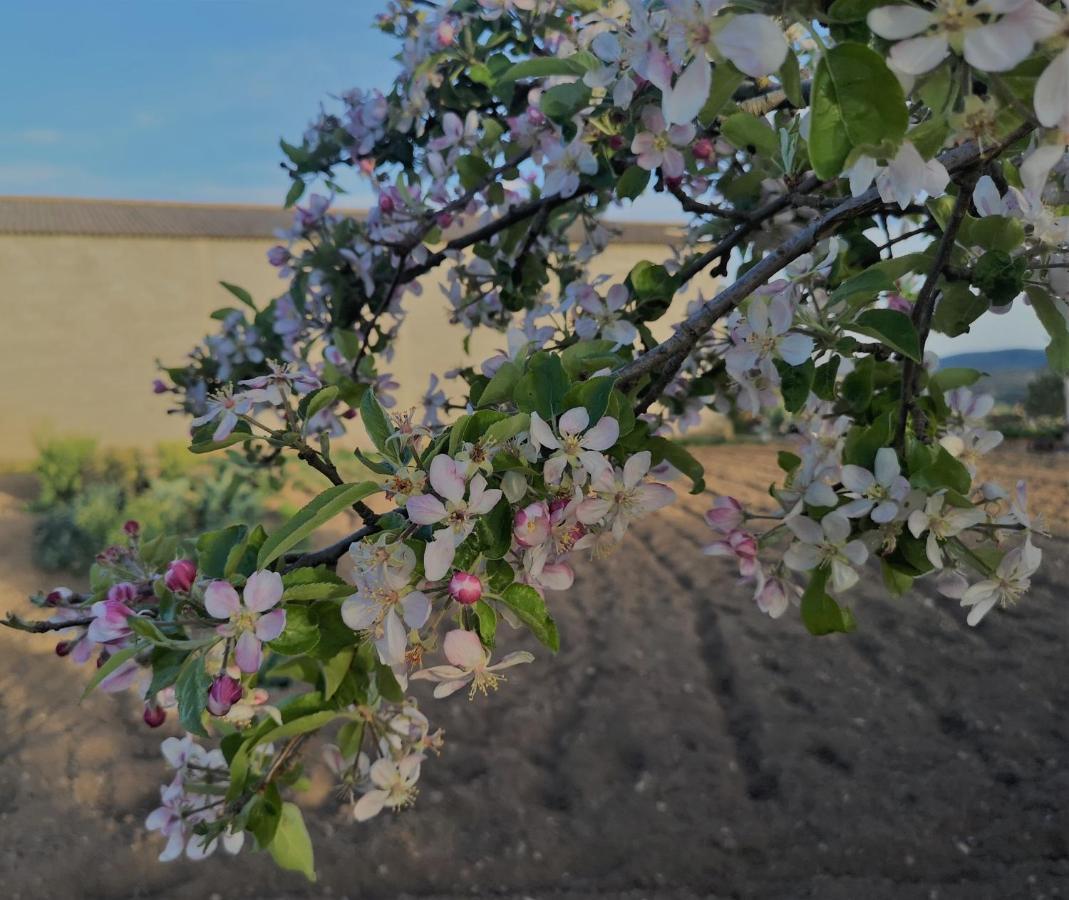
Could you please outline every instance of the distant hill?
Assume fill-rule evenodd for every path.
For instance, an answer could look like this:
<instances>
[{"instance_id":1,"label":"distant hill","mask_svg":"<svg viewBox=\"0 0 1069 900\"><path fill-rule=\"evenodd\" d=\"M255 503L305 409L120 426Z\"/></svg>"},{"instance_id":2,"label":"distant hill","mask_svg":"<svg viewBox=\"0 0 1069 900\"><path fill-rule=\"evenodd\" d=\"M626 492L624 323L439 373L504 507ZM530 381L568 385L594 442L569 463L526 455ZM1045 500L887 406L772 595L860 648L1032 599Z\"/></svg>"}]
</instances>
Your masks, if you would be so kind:
<instances>
[{"instance_id":1,"label":"distant hill","mask_svg":"<svg viewBox=\"0 0 1069 900\"><path fill-rule=\"evenodd\" d=\"M990 374L1007 371L1037 371L1047 368L1047 360L1045 351L1036 349L1008 349L1006 350L965 353L957 354L941 358L940 367L945 368L957 367L977 369Z\"/></svg>"},{"instance_id":2,"label":"distant hill","mask_svg":"<svg viewBox=\"0 0 1069 900\"><path fill-rule=\"evenodd\" d=\"M1027 393L1027 386L1036 376L1047 369L1047 359L1044 350L1026 349L1009 349L1005 350L956 354L941 358L940 368L972 368L987 373L987 377L981 378L973 389L991 393L1000 404L1013 405L1022 401Z\"/></svg>"}]
</instances>

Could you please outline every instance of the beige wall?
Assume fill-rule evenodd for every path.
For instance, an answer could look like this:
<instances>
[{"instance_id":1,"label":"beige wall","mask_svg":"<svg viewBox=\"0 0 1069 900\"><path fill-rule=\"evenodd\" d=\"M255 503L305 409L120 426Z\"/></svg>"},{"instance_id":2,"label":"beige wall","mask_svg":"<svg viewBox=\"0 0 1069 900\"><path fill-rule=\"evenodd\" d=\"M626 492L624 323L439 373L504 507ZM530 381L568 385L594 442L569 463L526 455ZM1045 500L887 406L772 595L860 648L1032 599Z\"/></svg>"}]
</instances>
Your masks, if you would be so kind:
<instances>
[{"instance_id":1,"label":"beige wall","mask_svg":"<svg viewBox=\"0 0 1069 900\"><path fill-rule=\"evenodd\" d=\"M265 259L267 240L144 238L89 236L0 235L0 272L4 273L0 302L0 420L4 423L0 462L27 460L34 452L33 436L43 429L98 437L102 443L120 446L147 446L163 440L182 440L187 434L187 419L166 415L167 399L151 393L156 359L178 365L197 339L210 329L209 313L233 300L218 284L221 279L245 286L260 303L279 293L283 285ZM403 386L398 396L403 404L414 403L426 385L428 375L467 362L461 346L463 331L448 325L447 307L436 283L427 283L423 296L406 300L410 313L390 369ZM618 243L610 247L595 270L621 278L640 259L662 260L664 247ZM472 357L478 362L503 343L503 336L483 331L472 343ZM661 334L679 317L674 309L658 323Z\"/></svg>"}]
</instances>

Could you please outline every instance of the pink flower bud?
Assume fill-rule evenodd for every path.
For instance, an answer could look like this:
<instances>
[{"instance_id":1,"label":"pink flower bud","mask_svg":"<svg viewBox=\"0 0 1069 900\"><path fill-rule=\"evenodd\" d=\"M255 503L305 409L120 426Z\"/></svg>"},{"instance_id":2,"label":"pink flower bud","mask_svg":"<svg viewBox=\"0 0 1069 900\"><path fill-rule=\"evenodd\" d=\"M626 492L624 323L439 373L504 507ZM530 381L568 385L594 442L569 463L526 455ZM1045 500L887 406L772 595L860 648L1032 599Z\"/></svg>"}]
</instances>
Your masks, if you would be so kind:
<instances>
[{"instance_id":1,"label":"pink flower bud","mask_svg":"<svg viewBox=\"0 0 1069 900\"><path fill-rule=\"evenodd\" d=\"M55 647L55 652L57 656L62 657L69 655L73 648L71 641L59 641Z\"/></svg>"},{"instance_id":2,"label":"pink flower bud","mask_svg":"<svg viewBox=\"0 0 1069 900\"><path fill-rule=\"evenodd\" d=\"M447 212L442 212L437 215L436 219L438 226L444 229L449 228L453 221L453 215Z\"/></svg>"},{"instance_id":3,"label":"pink flower bud","mask_svg":"<svg viewBox=\"0 0 1069 900\"><path fill-rule=\"evenodd\" d=\"M678 177L665 177L664 181L666 185L669 189L675 189L680 187L682 183L682 178Z\"/></svg>"},{"instance_id":4,"label":"pink flower bud","mask_svg":"<svg viewBox=\"0 0 1069 900\"><path fill-rule=\"evenodd\" d=\"M692 149L693 154L696 159L706 160L712 157L714 152L714 146L712 141L707 138L700 138L693 144Z\"/></svg>"},{"instance_id":5,"label":"pink flower bud","mask_svg":"<svg viewBox=\"0 0 1069 900\"><path fill-rule=\"evenodd\" d=\"M744 519L743 508L739 501L729 496L719 496L714 499L713 507L704 514L705 520L710 527L721 533L727 534L738 528Z\"/></svg>"},{"instance_id":6,"label":"pink flower bud","mask_svg":"<svg viewBox=\"0 0 1069 900\"><path fill-rule=\"evenodd\" d=\"M73 595L73 591L65 587L58 587L49 592L45 599L46 604L50 606L58 606L67 602Z\"/></svg>"},{"instance_id":7,"label":"pink flower bud","mask_svg":"<svg viewBox=\"0 0 1069 900\"><path fill-rule=\"evenodd\" d=\"M214 716L225 716L236 703L243 697L243 689L239 681L228 675L222 674L215 678L210 687L207 705L208 712Z\"/></svg>"},{"instance_id":8,"label":"pink flower bud","mask_svg":"<svg viewBox=\"0 0 1069 900\"><path fill-rule=\"evenodd\" d=\"M197 569L192 561L185 559L178 559L171 562L168 566L164 578L165 585L171 592L188 592L195 581Z\"/></svg>"},{"instance_id":9,"label":"pink flower bud","mask_svg":"<svg viewBox=\"0 0 1069 900\"><path fill-rule=\"evenodd\" d=\"M290 251L285 246L277 245L270 248L267 253L267 257L269 264L275 267L281 267L287 265L291 259Z\"/></svg>"},{"instance_id":10,"label":"pink flower bud","mask_svg":"<svg viewBox=\"0 0 1069 900\"><path fill-rule=\"evenodd\" d=\"M161 394L167 392L168 389L165 383L160 379L155 379L153 382L153 392L156 394Z\"/></svg>"},{"instance_id":11,"label":"pink flower bud","mask_svg":"<svg viewBox=\"0 0 1069 900\"><path fill-rule=\"evenodd\" d=\"M364 175L369 175L373 173L377 164L374 159L369 157L362 157L359 162L359 168Z\"/></svg>"},{"instance_id":12,"label":"pink flower bud","mask_svg":"<svg viewBox=\"0 0 1069 900\"><path fill-rule=\"evenodd\" d=\"M625 138L621 135L612 135L608 140L608 144L611 150L617 151L623 148L626 144Z\"/></svg>"},{"instance_id":13,"label":"pink flower bud","mask_svg":"<svg viewBox=\"0 0 1069 900\"><path fill-rule=\"evenodd\" d=\"M165 721L167 717L166 711L163 707L153 704L145 706L143 714L143 720L148 727L152 728L156 728L162 725Z\"/></svg>"},{"instance_id":14,"label":"pink flower bud","mask_svg":"<svg viewBox=\"0 0 1069 900\"><path fill-rule=\"evenodd\" d=\"M476 603L482 596L482 584L479 578L469 573L463 572L456 572L452 577L449 584L449 594L455 601L464 605L470 605Z\"/></svg>"},{"instance_id":15,"label":"pink flower bud","mask_svg":"<svg viewBox=\"0 0 1069 900\"><path fill-rule=\"evenodd\" d=\"M136 601L138 596L138 590L136 586L129 582L120 582L111 586L107 591L106 600L123 604L127 604Z\"/></svg>"},{"instance_id":16,"label":"pink flower bud","mask_svg":"<svg viewBox=\"0 0 1069 900\"><path fill-rule=\"evenodd\" d=\"M394 200L387 194L380 194L378 201L379 208L383 213L388 215L394 212L396 207Z\"/></svg>"},{"instance_id":17,"label":"pink flower bud","mask_svg":"<svg viewBox=\"0 0 1069 900\"><path fill-rule=\"evenodd\" d=\"M124 531L129 537L134 538L138 537L140 530L140 523L135 520L129 520L124 523L123 528Z\"/></svg>"}]
</instances>

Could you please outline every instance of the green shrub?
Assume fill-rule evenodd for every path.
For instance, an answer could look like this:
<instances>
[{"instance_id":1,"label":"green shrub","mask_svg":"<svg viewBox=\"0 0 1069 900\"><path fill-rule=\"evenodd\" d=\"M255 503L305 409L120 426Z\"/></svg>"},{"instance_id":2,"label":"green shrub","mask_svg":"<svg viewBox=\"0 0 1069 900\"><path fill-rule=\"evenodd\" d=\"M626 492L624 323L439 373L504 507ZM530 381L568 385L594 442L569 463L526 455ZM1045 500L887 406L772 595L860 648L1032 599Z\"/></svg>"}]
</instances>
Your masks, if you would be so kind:
<instances>
[{"instance_id":1,"label":"green shrub","mask_svg":"<svg viewBox=\"0 0 1069 900\"><path fill-rule=\"evenodd\" d=\"M36 439L39 456L34 470L41 485L37 508L46 509L57 503L68 503L83 489L87 474L91 471L97 449L95 440L90 438L43 436Z\"/></svg>"}]
</instances>

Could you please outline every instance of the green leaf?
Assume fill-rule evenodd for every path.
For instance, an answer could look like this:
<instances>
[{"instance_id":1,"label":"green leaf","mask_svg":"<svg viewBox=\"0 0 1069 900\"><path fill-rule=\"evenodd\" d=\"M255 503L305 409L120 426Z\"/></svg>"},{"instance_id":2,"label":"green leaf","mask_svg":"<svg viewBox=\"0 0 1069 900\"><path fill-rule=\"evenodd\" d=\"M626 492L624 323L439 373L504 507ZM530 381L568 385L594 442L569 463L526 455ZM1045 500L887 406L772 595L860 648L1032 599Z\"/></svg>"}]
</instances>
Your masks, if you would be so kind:
<instances>
[{"instance_id":1,"label":"green leaf","mask_svg":"<svg viewBox=\"0 0 1069 900\"><path fill-rule=\"evenodd\" d=\"M615 377L611 375L594 377L571 387L566 397L564 407L569 408L583 406L587 411L591 425L595 424L606 414L615 383Z\"/></svg>"},{"instance_id":2,"label":"green leaf","mask_svg":"<svg viewBox=\"0 0 1069 900\"><path fill-rule=\"evenodd\" d=\"M201 736L208 736L201 720L206 707L211 680L205 669L205 664L203 654L189 657L175 682L175 693L179 711L180 722L188 732Z\"/></svg>"},{"instance_id":3,"label":"green leaf","mask_svg":"<svg viewBox=\"0 0 1069 900\"><path fill-rule=\"evenodd\" d=\"M365 429L377 449L387 456L391 457L395 456L388 447L388 439L392 431L388 418L372 390L367 390L360 403L361 416Z\"/></svg>"},{"instance_id":4,"label":"green leaf","mask_svg":"<svg viewBox=\"0 0 1069 900\"><path fill-rule=\"evenodd\" d=\"M823 400L832 401L835 397L835 387L838 370L841 363L841 357L833 355L829 360L816 368L812 388L813 393Z\"/></svg>"},{"instance_id":5,"label":"green leaf","mask_svg":"<svg viewBox=\"0 0 1069 900\"><path fill-rule=\"evenodd\" d=\"M826 18L830 21L840 23L862 22L867 16L868 12L877 7L887 5L885 0L834 0L827 11Z\"/></svg>"},{"instance_id":6,"label":"green leaf","mask_svg":"<svg viewBox=\"0 0 1069 900\"><path fill-rule=\"evenodd\" d=\"M809 156L815 173L824 180L838 176L852 151L861 148L871 148L886 142L897 143L905 134L910 119L901 86L880 55L862 43L845 42L834 47L821 57L812 85L811 100L812 119L809 142Z\"/></svg>"},{"instance_id":7,"label":"green leaf","mask_svg":"<svg viewBox=\"0 0 1069 900\"><path fill-rule=\"evenodd\" d=\"M530 413L518 413L493 423L482 436L483 444L490 445L504 442L527 430L530 424Z\"/></svg>"},{"instance_id":8,"label":"green leaf","mask_svg":"<svg viewBox=\"0 0 1069 900\"><path fill-rule=\"evenodd\" d=\"M1049 365L1056 374L1069 375L1069 329L1065 316L1054 299L1044 290L1032 287L1028 293L1037 316L1052 340L1046 349Z\"/></svg>"},{"instance_id":9,"label":"green leaf","mask_svg":"<svg viewBox=\"0 0 1069 900\"><path fill-rule=\"evenodd\" d=\"M323 663L324 688L323 693L324 699L328 700L334 695L351 666L355 652L355 648L347 648Z\"/></svg>"},{"instance_id":10,"label":"green leaf","mask_svg":"<svg viewBox=\"0 0 1069 900\"><path fill-rule=\"evenodd\" d=\"M520 379L514 393L514 399L519 409L524 412L536 412L548 422L564 411L563 401L569 387L569 381L558 356L547 353L538 353L531 359L529 372Z\"/></svg>"},{"instance_id":11,"label":"green leaf","mask_svg":"<svg viewBox=\"0 0 1069 900\"><path fill-rule=\"evenodd\" d=\"M801 610L803 621L808 631L814 635L851 632L856 629L856 622L851 612L840 606L827 592L826 588L829 572L828 568L822 567L814 571L801 600Z\"/></svg>"},{"instance_id":12,"label":"green leaf","mask_svg":"<svg viewBox=\"0 0 1069 900\"><path fill-rule=\"evenodd\" d=\"M865 410L871 401L874 385L874 361L872 357L868 356L857 362L854 370L843 378L841 389L841 395L850 408L858 412Z\"/></svg>"},{"instance_id":13,"label":"green leaf","mask_svg":"<svg viewBox=\"0 0 1069 900\"><path fill-rule=\"evenodd\" d=\"M294 178L284 200L284 207L288 209L292 207L300 198L303 194L305 189L305 182L299 178Z\"/></svg>"},{"instance_id":14,"label":"green leaf","mask_svg":"<svg viewBox=\"0 0 1069 900\"><path fill-rule=\"evenodd\" d=\"M337 710L329 709L310 713L293 718L262 733L251 742L250 749L257 745L268 743L276 743L303 734L318 731L339 717L350 715L355 717L356 713L350 714L341 712Z\"/></svg>"},{"instance_id":15,"label":"green leaf","mask_svg":"<svg viewBox=\"0 0 1069 900\"><path fill-rule=\"evenodd\" d=\"M921 348L918 334L909 316L899 311L887 309L873 309L861 313L853 324L843 325L845 330L865 335L876 339L885 345L914 361L921 362Z\"/></svg>"},{"instance_id":16,"label":"green leaf","mask_svg":"<svg viewBox=\"0 0 1069 900\"><path fill-rule=\"evenodd\" d=\"M543 114L558 124L564 124L590 103L591 91L581 80L571 83L557 85L544 91L539 102L539 107Z\"/></svg>"},{"instance_id":17,"label":"green leaf","mask_svg":"<svg viewBox=\"0 0 1069 900\"><path fill-rule=\"evenodd\" d=\"M243 545L247 534L247 528L243 525L232 525L220 530L206 533L199 536L196 543L198 573L213 578L220 579L227 577L227 565L232 550Z\"/></svg>"},{"instance_id":18,"label":"green leaf","mask_svg":"<svg viewBox=\"0 0 1069 900\"><path fill-rule=\"evenodd\" d=\"M483 390L479 398L479 406L484 407L497 405L511 400L514 389L521 376L521 369L515 362L507 361L500 366Z\"/></svg>"},{"instance_id":19,"label":"green leaf","mask_svg":"<svg viewBox=\"0 0 1069 900\"><path fill-rule=\"evenodd\" d=\"M492 591L499 593L505 590L515 580L515 573L511 565L502 559L488 560L486 570L488 583Z\"/></svg>"},{"instance_id":20,"label":"green leaf","mask_svg":"<svg viewBox=\"0 0 1069 900\"><path fill-rule=\"evenodd\" d=\"M490 649L494 647L497 624L497 613L486 601L480 600L473 606L480 639L483 644Z\"/></svg>"},{"instance_id":21,"label":"green leaf","mask_svg":"<svg viewBox=\"0 0 1069 900\"><path fill-rule=\"evenodd\" d=\"M779 141L776 134L763 118L740 112L726 117L721 124L722 135L732 144L739 149L748 149L752 147L755 152L771 158L778 156L779 150Z\"/></svg>"},{"instance_id":22,"label":"green leaf","mask_svg":"<svg viewBox=\"0 0 1069 900\"><path fill-rule=\"evenodd\" d=\"M632 200L642 194L649 182L652 172L637 165L632 165L626 169L617 181L616 194L619 199L627 199Z\"/></svg>"},{"instance_id":23,"label":"green leaf","mask_svg":"<svg viewBox=\"0 0 1069 900\"><path fill-rule=\"evenodd\" d=\"M251 308L252 310L257 311L257 309L251 294L245 289L241 287L225 281L221 281L218 283L244 304Z\"/></svg>"},{"instance_id":24,"label":"green leaf","mask_svg":"<svg viewBox=\"0 0 1069 900\"><path fill-rule=\"evenodd\" d=\"M802 87L799 63L796 55L793 49L788 49L787 56L779 71L780 81L785 94L792 105L797 109L804 109L806 105Z\"/></svg>"},{"instance_id":25,"label":"green leaf","mask_svg":"<svg viewBox=\"0 0 1069 900\"><path fill-rule=\"evenodd\" d=\"M873 267L841 283L831 294L829 299L832 304L842 301L848 301L850 306L855 307L863 306L876 299L879 293L893 290L895 286L891 276L879 268Z\"/></svg>"},{"instance_id":26,"label":"green leaf","mask_svg":"<svg viewBox=\"0 0 1069 900\"><path fill-rule=\"evenodd\" d=\"M299 404L299 411L306 421L314 417L317 413L331 405L338 397L340 390L337 385L329 385L306 395Z\"/></svg>"},{"instance_id":27,"label":"green leaf","mask_svg":"<svg viewBox=\"0 0 1069 900\"><path fill-rule=\"evenodd\" d=\"M100 682L126 662L148 647L146 642L140 641L131 646L111 654L105 662L96 669L92 677L85 687L81 696L83 700L98 686Z\"/></svg>"},{"instance_id":28,"label":"green leaf","mask_svg":"<svg viewBox=\"0 0 1069 900\"><path fill-rule=\"evenodd\" d=\"M559 636L556 624L549 614L543 599L533 587L516 583L507 588L500 596L500 600L528 627L536 638L555 653L559 651Z\"/></svg>"},{"instance_id":29,"label":"green leaf","mask_svg":"<svg viewBox=\"0 0 1069 900\"><path fill-rule=\"evenodd\" d=\"M944 393L955 388L972 385L982 377L983 373L974 369L953 367L946 369L938 369L930 378L929 384L931 389L940 393Z\"/></svg>"},{"instance_id":30,"label":"green leaf","mask_svg":"<svg viewBox=\"0 0 1069 900\"><path fill-rule=\"evenodd\" d=\"M481 552L488 559L500 559L505 556L511 546L512 534L512 514L511 507L507 499L502 498L487 515L478 518L474 532L478 539Z\"/></svg>"},{"instance_id":31,"label":"green leaf","mask_svg":"<svg viewBox=\"0 0 1069 900\"><path fill-rule=\"evenodd\" d=\"M249 440L254 437L249 424L243 421L239 421L230 434L220 440L216 440L211 437L218 423L212 422L207 423L196 430L189 448L190 452L197 454L202 454L216 451Z\"/></svg>"},{"instance_id":32,"label":"green leaf","mask_svg":"<svg viewBox=\"0 0 1069 900\"><path fill-rule=\"evenodd\" d=\"M491 170L491 166L481 156L471 155L465 155L457 159L455 164L461 183L466 190L474 190L484 183Z\"/></svg>"},{"instance_id":33,"label":"green leaf","mask_svg":"<svg viewBox=\"0 0 1069 900\"><path fill-rule=\"evenodd\" d=\"M268 849L276 864L281 868L302 873L311 882L316 882L313 847L299 807L290 802L283 802L278 824Z\"/></svg>"},{"instance_id":34,"label":"green leaf","mask_svg":"<svg viewBox=\"0 0 1069 900\"><path fill-rule=\"evenodd\" d=\"M723 107L731 98L734 92L746 77L729 62L723 61L716 64L713 71L709 95L698 116L700 123L707 128L712 124Z\"/></svg>"},{"instance_id":35,"label":"green leaf","mask_svg":"<svg viewBox=\"0 0 1069 900\"><path fill-rule=\"evenodd\" d=\"M557 76L580 75L584 74L586 70L582 63L573 58L547 57L539 57L518 62L507 69L497 78L497 84L508 82L513 82L523 79Z\"/></svg>"},{"instance_id":36,"label":"green leaf","mask_svg":"<svg viewBox=\"0 0 1069 900\"><path fill-rule=\"evenodd\" d=\"M257 560L257 568L262 569L295 546L318 528L355 503L381 490L380 486L374 482L368 481L359 483L337 485L326 490L304 507L279 529L269 536L261 548Z\"/></svg>"},{"instance_id":37,"label":"green leaf","mask_svg":"<svg viewBox=\"0 0 1069 900\"><path fill-rule=\"evenodd\" d=\"M1013 258L1005 250L989 249L982 255L973 268L971 279L974 285L996 306L1003 306L1010 303L1023 290L1026 265L1026 260L1020 256Z\"/></svg>"},{"instance_id":38,"label":"green leaf","mask_svg":"<svg viewBox=\"0 0 1069 900\"><path fill-rule=\"evenodd\" d=\"M779 374L781 383L780 388L785 408L788 412L795 413L802 409L809 397L815 375L815 364L811 358L801 365L793 366L780 359L775 359L774 363Z\"/></svg>"},{"instance_id":39,"label":"green leaf","mask_svg":"<svg viewBox=\"0 0 1069 900\"><path fill-rule=\"evenodd\" d=\"M910 482L912 486L931 493L947 488L966 495L970 490L972 479L967 467L954 457L944 447L939 447L932 462L911 475Z\"/></svg>"},{"instance_id":40,"label":"green leaf","mask_svg":"<svg viewBox=\"0 0 1069 900\"><path fill-rule=\"evenodd\" d=\"M932 329L949 336L955 337L968 332L972 323L987 311L989 307L988 301L981 295L974 294L965 282L952 282L946 284L935 310L932 321Z\"/></svg>"},{"instance_id":41,"label":"green leaf","mask_svg":"<svg viewBox=\"0 0 1069 900\"><path fill-rule=\"evenodd\" d=\"M291 604L285 607L286 617L285 627L280 635L267 644L272 651L287 656L295 656L310 652L319 642L318 621L311 607L299 604Z\"/></svg>"}]
</instances>

